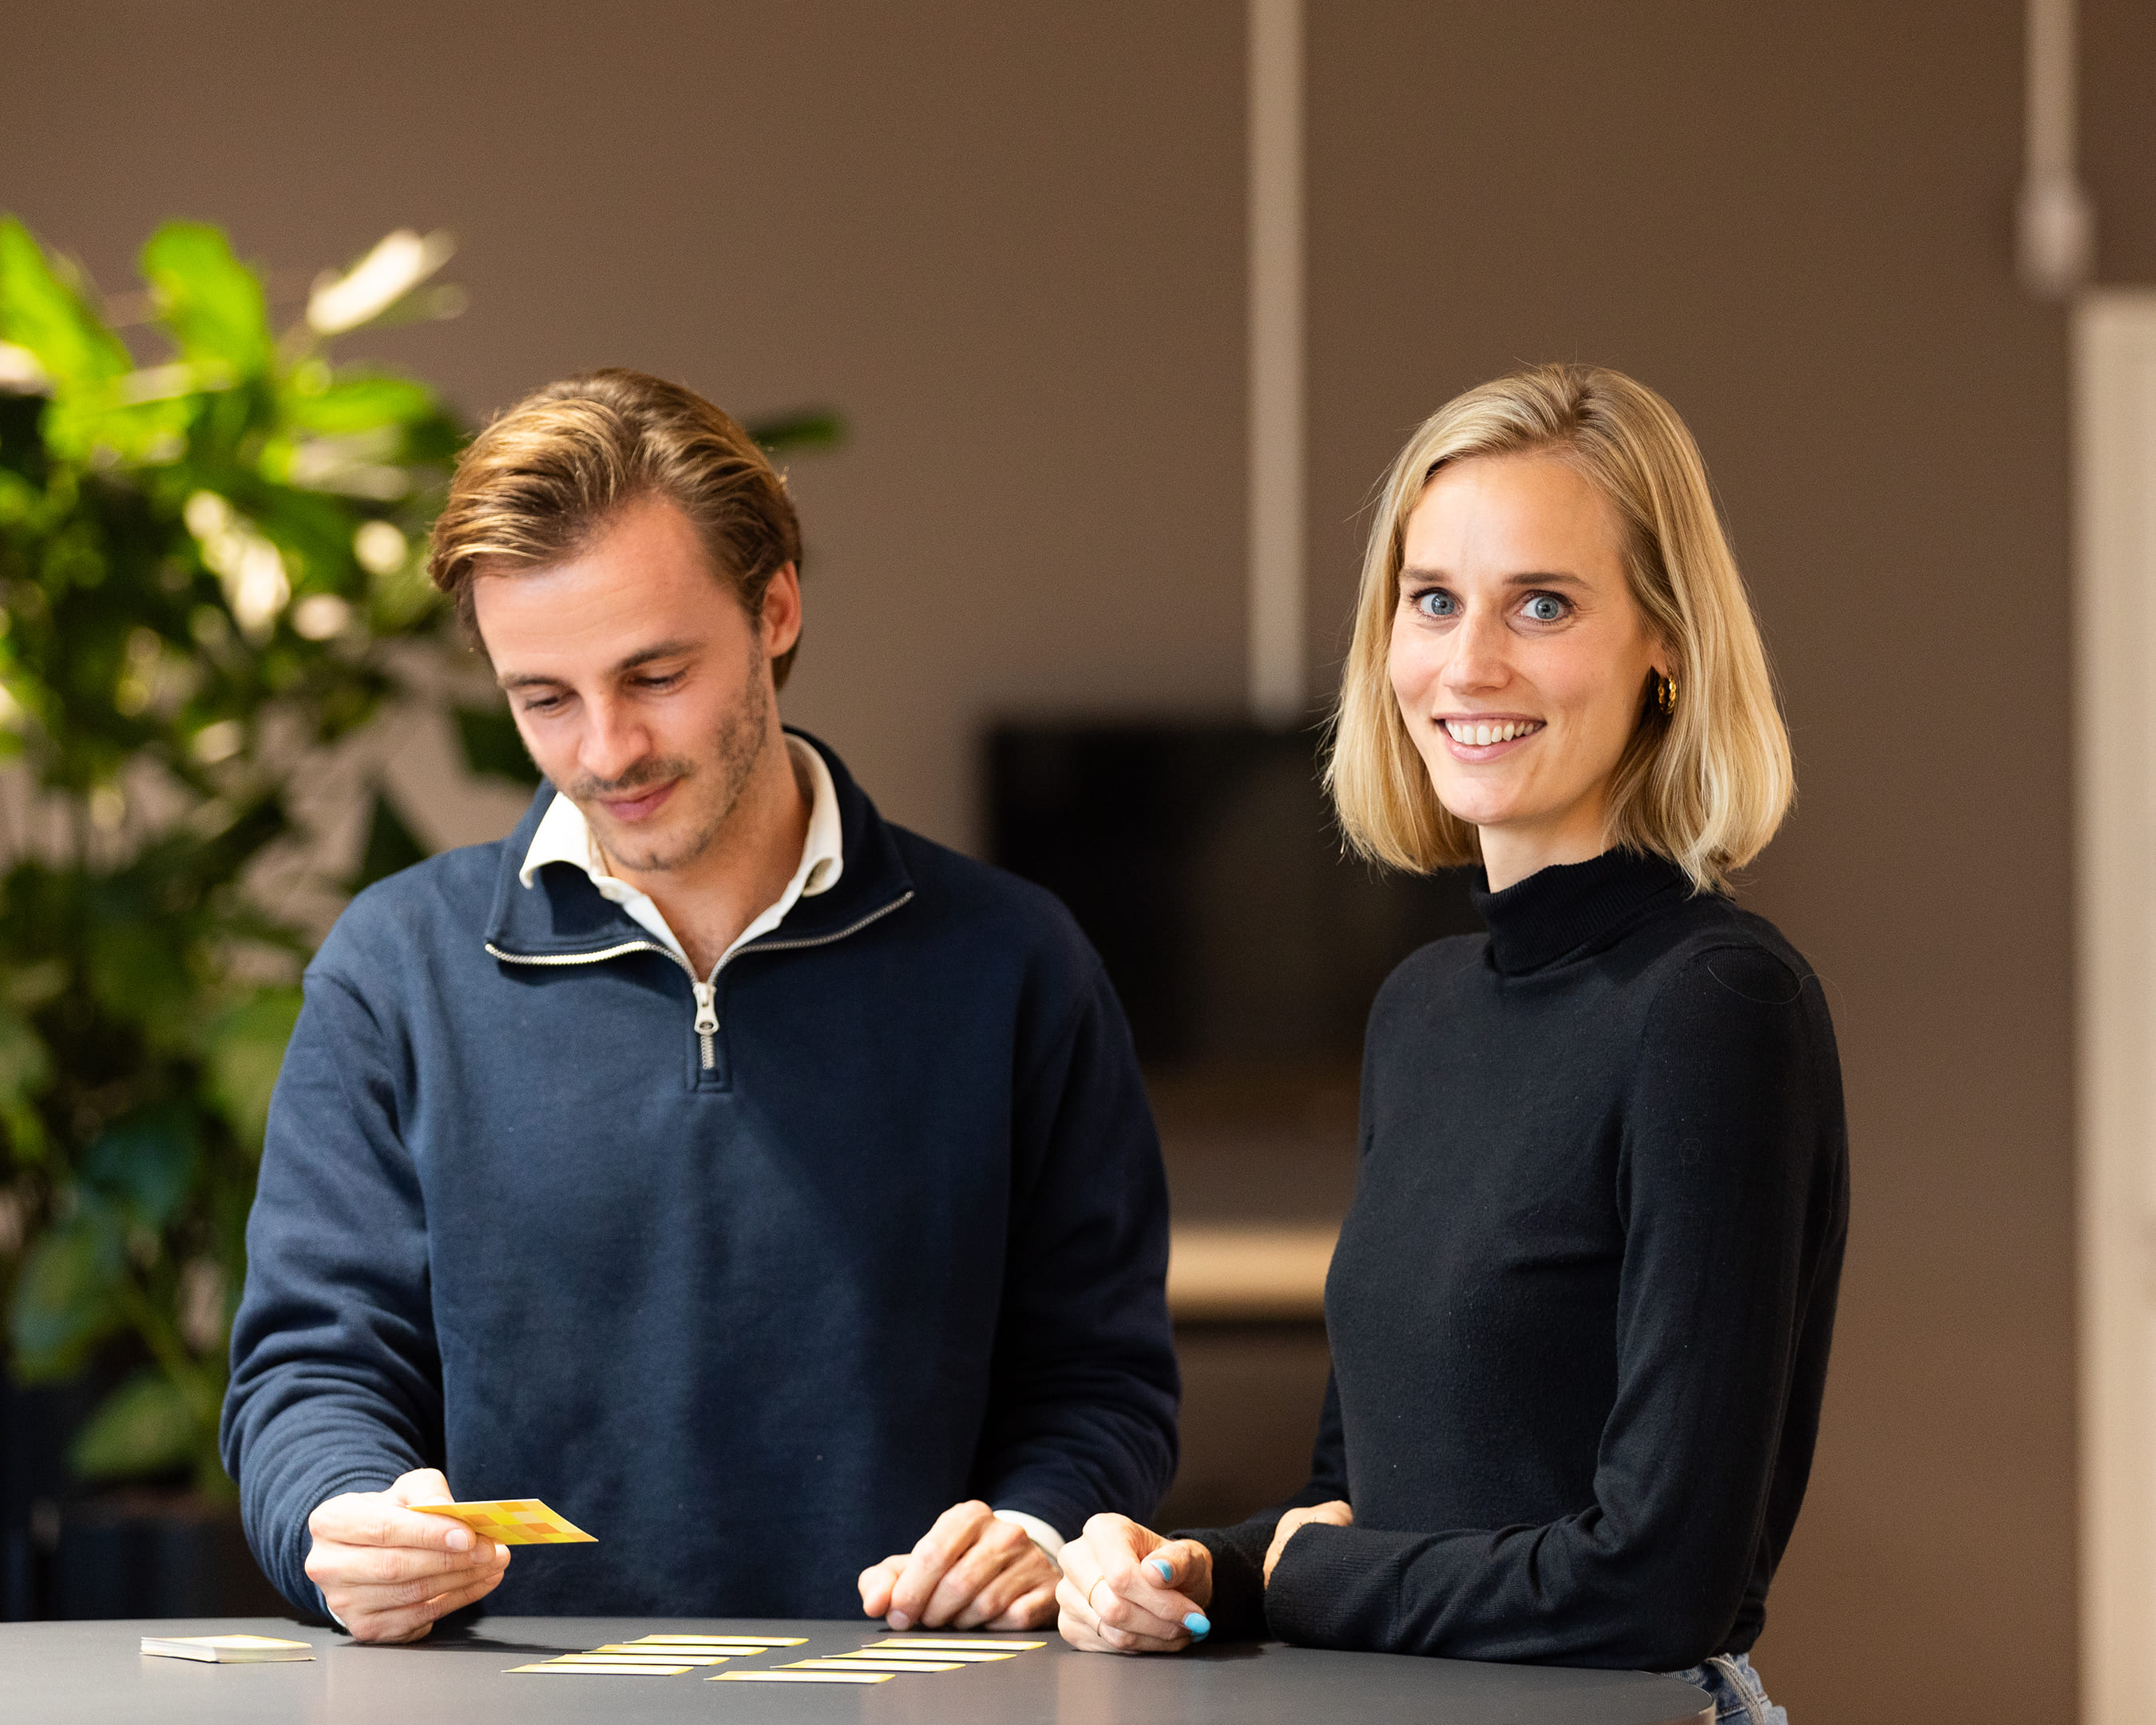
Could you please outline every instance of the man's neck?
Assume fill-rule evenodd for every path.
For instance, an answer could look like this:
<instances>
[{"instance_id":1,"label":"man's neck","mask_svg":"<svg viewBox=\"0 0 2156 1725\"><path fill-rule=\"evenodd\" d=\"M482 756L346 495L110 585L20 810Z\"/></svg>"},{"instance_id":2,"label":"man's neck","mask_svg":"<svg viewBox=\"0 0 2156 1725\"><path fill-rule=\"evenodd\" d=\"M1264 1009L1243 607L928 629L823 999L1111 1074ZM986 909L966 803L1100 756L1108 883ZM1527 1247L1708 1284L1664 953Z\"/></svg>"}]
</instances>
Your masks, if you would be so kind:
<instances>
[{"instance_id":1,"label":"man's neck","mask_svg":"<svg viewBox=\"0 0 2156 1725\"><path fill-rule=\"evenodd\" d=\"M781 897L798 868L805 845L812 806L783 735L774 724L770 740L712 844L693 861L677 869L633 870L608 857L608 871L648 895L679 940L697 975L704 978L752 921Z\"/></svg>"}]
</instances>

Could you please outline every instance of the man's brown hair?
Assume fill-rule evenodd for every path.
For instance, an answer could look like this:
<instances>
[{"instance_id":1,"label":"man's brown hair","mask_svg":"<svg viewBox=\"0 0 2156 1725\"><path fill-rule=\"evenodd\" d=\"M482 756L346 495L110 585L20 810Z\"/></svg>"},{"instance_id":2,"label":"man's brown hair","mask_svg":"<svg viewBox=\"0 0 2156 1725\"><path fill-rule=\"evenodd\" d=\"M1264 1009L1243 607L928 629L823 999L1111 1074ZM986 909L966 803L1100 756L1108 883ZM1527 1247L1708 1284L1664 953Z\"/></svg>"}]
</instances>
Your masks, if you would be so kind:
<instances>
[{"instance_id":1,"label":"man's brown hair","mask_svg":"<svg viewBox=\"0 0 2156 1725\"><path fill-rule=\"evenodd\" d=\"M562 562L625 506L654 496L674 503L699 531L717 578L731 586L752 619L758 618L768 582L788 563L800 562L800 528L783 480L747 430L729 415L687 388L636 371L610 367L547 385L499 416L464 450L453 475L446 503L432 531L429 567L434 585L454 598L460 620L477 637L472 590L480 558L537 567ZM783 687L796 649L792 648L771 662L774 682Z\"/></svg>"}]
</instances>

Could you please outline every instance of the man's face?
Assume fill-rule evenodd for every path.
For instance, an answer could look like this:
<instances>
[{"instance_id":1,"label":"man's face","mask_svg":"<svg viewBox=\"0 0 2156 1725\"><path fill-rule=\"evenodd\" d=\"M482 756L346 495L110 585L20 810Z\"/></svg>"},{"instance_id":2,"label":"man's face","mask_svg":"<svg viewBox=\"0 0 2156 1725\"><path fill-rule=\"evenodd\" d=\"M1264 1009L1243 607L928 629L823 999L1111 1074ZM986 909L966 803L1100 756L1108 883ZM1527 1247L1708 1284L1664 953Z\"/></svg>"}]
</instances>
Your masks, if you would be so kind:
<instances>
[{"instance_id":1,"label":"man's face","mask_svg":"<svg viewBox=\"0 0 2156 1725\"><path fill-rule=\"evenodd\" d=\"M609 862L632 873L686 869L710 852L760 758L779 744L776 696L767 662L794 644L800 622L798 582L790 564L771 582L759 619L747 614L732 588L714 575L706 548L686 517L670 501L647 498L621 510L568 560L537 569L519 565L492 573L483 562L472 592L478 629L531 757L547 778L583 812Z\"/></svg>"}]
</instances>

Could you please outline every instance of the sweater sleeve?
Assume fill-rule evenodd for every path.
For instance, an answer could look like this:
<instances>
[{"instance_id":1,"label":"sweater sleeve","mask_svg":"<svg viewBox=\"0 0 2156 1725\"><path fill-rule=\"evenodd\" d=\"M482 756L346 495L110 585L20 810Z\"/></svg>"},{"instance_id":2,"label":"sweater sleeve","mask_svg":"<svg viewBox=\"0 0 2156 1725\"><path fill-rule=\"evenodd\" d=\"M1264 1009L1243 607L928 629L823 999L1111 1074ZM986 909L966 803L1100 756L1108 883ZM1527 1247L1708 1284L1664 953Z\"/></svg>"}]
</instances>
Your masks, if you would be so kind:
<instances>
[{"instance_id":1,"label":"sweater sleeve","mask_svg":"<svg viewBox=\"0 0 2156 1725\"><path fill-rule=\"evenodd\" d=\"M273 1096L256 1200L247 1229L248 1275L232 1337L232 1374L221 1423L223 1462L239 1486L244 1526L255 1556L278 1590L305 1613L325 1613L321 1594L304 1573L312 1509L339 1492L383 1489L402 1473L441 1460L442 1389L430 1309L427 1245L418 1178L398 1134L394 1063L381 1027L354 992L317 964L307 977L304 1003Z\"/></svg>"},{"instance_id":2,"label":"sweater sleeve","mask_svg":"<svg viewBox=\"0 0 2156 1725\"><path fill-rule=\"evenodd\" d=\"M1070 1538L1096 1512L1148 1516L1175 1471L1179 1383L1164 1294L1168 1241L1167 1187L1158 1140L1127 1024L1104 973L1091 953L1075 999L1065 990L1052 1032L1030 1050L1023 1047L1013 1127L1014 1181L1006 1273L991 1374L989 1404L975 1465L974 1491L994 1507L1034 1515Z\"/></svg>"},{"instance_id":3,"label":"sweater sleeve","mask_svg":"<svg viewBox=\"0 0 2156 1725\"><path fill-rule=\"evenodd\" d=\"M1622 1124L1616 1197L1625 1238L1618 1291L1617 1392L1599 1443L1592 1502L1548 1525L1410 1531L1316 1525L1300 1531L1286 1548L1264 1602L1272 1633L1306 1645L1481 1659L1671 1671L1715 1653L1732 1626L1759 1546L1802 1319L1835 1214L1832 1195L1841 1176L1838 1073L1818 984L1761 948L1744 946L1696 953L1658 994L1644 1029Z\"/></svg>"},{"instance_id":4,"label":"sweater sleeve","mask_svg":"<svg viewBox=\"0 0 2156 1725\"><path fill-rule=\"evenodd\" d=\"M1263 1565L1281 1517L1289 1509L1348 1499L1348 1493L1337 1382L1329 1376L1308 1482L1291 1497L1227 1528L1180 1530L1172 1537L1192 1539L1205 1546L1213 1557L1213 1591L1207 1609L1212 1635L1220 1640L1262 1639L1267 1632Z\"/></svg>"}]
</instances>

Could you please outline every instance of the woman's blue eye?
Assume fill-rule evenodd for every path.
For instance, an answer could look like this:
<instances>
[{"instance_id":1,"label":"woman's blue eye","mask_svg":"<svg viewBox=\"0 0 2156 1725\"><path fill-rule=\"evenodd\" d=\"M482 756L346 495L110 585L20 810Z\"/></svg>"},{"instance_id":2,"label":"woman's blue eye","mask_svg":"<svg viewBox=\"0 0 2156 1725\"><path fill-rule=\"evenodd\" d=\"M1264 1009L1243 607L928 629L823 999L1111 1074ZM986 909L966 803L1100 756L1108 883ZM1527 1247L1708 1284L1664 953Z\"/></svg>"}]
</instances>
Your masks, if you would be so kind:
<instances>
[{"instance_id":1,"label":"woman's blue eye","mask_svg":"<svg viewBox=\"0 0 2156 1725\"><path fill-rule=\"evenodd\" d=\"M1538 594L1532 597L1526 603L1526 613L1532 620L1547 623L1562 620L1564 614L1564 601L1553 595Z\"/></svg>"},{"instance_id":2,"label":"woman's blue eye","mask_svg":"<svg viewBox=\"0 0 2156 1725\"><path fill-rule=\"evenodd\" d=\"M1414 602L1416 608L1424 615L1435 618L1448 618L1457 614L1458 603L1455 596L1441 590L1430 590L1417 596Z\"/></svg>"}]
</instances>

